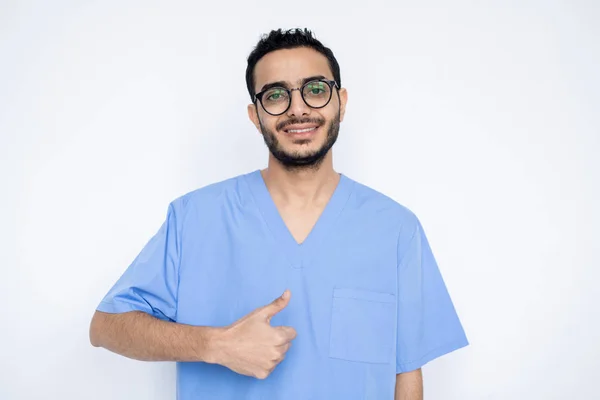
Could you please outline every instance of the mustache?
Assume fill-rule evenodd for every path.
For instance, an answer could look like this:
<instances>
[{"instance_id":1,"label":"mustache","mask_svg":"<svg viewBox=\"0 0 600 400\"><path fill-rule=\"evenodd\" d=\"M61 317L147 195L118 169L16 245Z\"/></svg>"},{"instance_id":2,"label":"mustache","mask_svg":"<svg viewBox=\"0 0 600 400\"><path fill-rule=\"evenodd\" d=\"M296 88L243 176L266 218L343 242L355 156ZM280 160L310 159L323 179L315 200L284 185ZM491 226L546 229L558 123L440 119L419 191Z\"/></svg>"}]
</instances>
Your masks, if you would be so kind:
<instances>
[{"instance_id":1,"label":"mustache","mask_svg":"<svg viewBox=\"0 0 600 400\"><path fill-rule=\"evenodd\" d=\"M312 123L316 124L321 125L325 122L325 120L321 118L294 118L284 121L280 122L276 127L277 130L282 130L291 125L298 124Z\"/></svg>"}]
</instances>

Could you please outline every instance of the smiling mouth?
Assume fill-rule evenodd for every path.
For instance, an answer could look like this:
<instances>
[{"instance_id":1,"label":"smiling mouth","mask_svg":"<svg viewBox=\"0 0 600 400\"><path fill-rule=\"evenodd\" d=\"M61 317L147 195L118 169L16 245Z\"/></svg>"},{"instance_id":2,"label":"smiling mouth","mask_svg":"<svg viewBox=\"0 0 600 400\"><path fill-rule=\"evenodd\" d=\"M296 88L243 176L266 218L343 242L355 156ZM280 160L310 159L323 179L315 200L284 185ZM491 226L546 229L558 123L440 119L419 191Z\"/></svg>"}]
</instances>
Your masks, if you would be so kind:
<instances>
[{"instance_id":1,"label":"smiling mouth","mask_svg":"<svg viewBox=\"0 0 600 400\"><path fill-rule=\"evenodd\" d=\"M287 129L283 130L287 133L291 133L293 134L300 133L308 133L313 131L317 129L319 127L309 127L311 128L297 129Z\"/></svg>"}]
</instances>

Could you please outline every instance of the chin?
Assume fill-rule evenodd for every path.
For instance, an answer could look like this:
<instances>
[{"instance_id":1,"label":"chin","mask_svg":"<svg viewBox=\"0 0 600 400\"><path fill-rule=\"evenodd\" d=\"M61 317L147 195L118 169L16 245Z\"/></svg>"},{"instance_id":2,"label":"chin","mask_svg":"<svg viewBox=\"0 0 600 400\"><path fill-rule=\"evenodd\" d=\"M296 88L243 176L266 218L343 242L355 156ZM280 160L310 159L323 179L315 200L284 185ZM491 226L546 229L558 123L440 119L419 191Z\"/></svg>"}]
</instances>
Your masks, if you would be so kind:
<instances>
[{"instance_id":1,"label":"chin","mask_svg":"<svg viewBox=\"0 0 600 400\"><path fill-rule=\"evenodd\" d=\"M302 156L308 155L313 153L319 150L324 143L318 143L314 140L306 139L304 140L294 140L290 145L286 146L285 151L289 154L293 153Z\"/></svg>"}]
</instances>

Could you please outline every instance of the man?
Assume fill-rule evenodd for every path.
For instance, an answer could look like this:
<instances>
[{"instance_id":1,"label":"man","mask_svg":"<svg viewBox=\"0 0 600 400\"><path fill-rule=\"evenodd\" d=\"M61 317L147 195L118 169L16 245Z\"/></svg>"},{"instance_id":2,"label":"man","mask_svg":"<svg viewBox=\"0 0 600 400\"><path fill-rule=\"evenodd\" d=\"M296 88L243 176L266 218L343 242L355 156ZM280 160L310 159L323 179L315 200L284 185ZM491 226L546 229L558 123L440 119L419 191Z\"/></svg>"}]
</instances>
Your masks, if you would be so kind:
<instances>
[{"instance_id":1,"label":"man","mask_svg":"<svg viewBox=\"0 0 600 400\"><path fill-rule=\"evenodd\" d=\"M251 100L247 113L270 150L268 167L190 192L170 203L164 224L144 248L99 305L90 326L91 343L133 359L152 361L177 361L177 399L380 399L417 400L423 398L421 367L430 360L469 344L418 218L404 206L332 169L332 151L345 111L347 92L341 85L339 66L331 50L323 46L308 30L274 31L261 39L249 57L246 78Z\"/></svg>"}]
</instances>

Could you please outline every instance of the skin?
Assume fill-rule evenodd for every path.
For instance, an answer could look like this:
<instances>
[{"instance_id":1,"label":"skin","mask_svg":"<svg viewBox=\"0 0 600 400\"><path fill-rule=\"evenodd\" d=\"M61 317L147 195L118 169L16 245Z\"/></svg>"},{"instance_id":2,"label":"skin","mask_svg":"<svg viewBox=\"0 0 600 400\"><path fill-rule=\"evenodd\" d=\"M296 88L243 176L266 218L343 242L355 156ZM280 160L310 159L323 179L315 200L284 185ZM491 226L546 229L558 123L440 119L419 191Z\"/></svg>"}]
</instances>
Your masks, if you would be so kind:
<instances>
[{"instance_id":1,"label":"skin","mask_svg":"<svg viewBox=\"0 0 600 400\"><path fill-rule=\"evenodd\" d=\"M423 385L422 370L420 369L404 373L397 374L395 392L395 400L423 400Z\"/></svg>"},{"instance_id":2,"label":"skin","mask_svg":"<svg viewBox=\"0 0 600 400\"><path fill-rule=\"evenodd\" d=\"M160 320L148 314L136 311L116 314L95 311L90 326L90 340L93 346L101 347L130 358L148 361L187 361L220 364L240 374L265 380L285 357L297 333L293 327L271 326L270 319L289 304L291 293L286 290L283 295L270 303L251 312L231 325L224 327L193 326ZM307 237L338 184L340 176L333 168L331 147L337 138L336 124L343 122L347 100L347 90L334 90L332 99L326 107L316 110L309 107L303 102L298 91L292 91L292 104L286 113L277 117L267 114L260 106L248 105L248 115L270 150L268 166L261 172L271 195L290 232L299 244ZM332 73L325 57L311 49L297 48L269 53L258 62L255 69L255 90L259 91L267 82L284 81L291 87L299 87L303 78L320 75L333 80ZM422 400L422 379L420 370L397 375L395 400ZM281 126L297 120L319 121L321 126L313 136L300 138L287 134Z\"/></svg>"}]
</instances>

